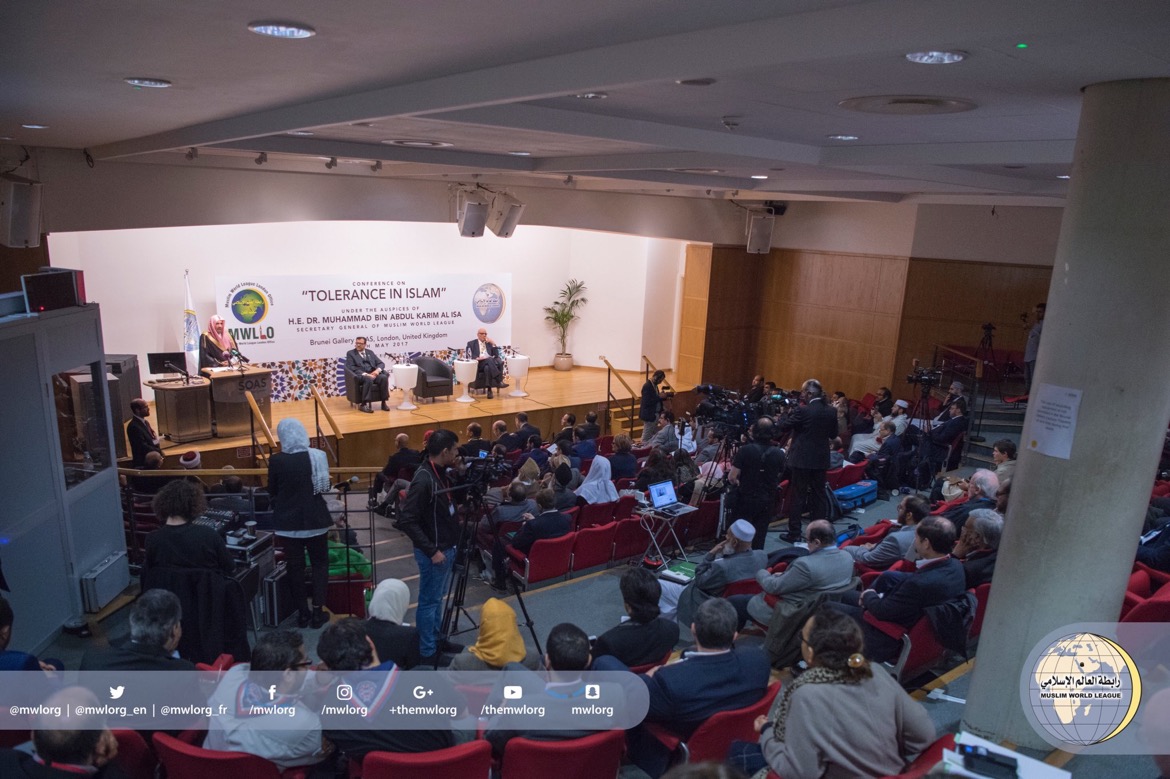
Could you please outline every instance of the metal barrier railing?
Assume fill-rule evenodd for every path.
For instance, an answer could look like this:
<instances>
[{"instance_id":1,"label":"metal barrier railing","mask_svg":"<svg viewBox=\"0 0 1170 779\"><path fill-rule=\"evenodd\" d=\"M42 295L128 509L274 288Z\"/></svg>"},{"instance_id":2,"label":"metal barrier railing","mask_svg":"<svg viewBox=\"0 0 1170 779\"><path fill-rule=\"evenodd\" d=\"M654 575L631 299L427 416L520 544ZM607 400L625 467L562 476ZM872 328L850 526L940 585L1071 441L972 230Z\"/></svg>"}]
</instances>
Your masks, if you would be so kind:
<instances>
[{"instance_id":1,"label":"metal barrier railing","mask_svg":"<svg viewBox=\"0 0 1170 779\"><path fill-rule=\"evenodd\" d=\"M625 399L620 399L613 393L612 378L616 378L629 394L630 409L627 421L629 432L633 434L635 423L635 416L637 412L637 395L612 364L602 355L598 357L607 366L607 377L606 390L607 394L606 407L606 434L614 433L610 429L611 405L621 405Z\"/></svg>"}]
</instances>

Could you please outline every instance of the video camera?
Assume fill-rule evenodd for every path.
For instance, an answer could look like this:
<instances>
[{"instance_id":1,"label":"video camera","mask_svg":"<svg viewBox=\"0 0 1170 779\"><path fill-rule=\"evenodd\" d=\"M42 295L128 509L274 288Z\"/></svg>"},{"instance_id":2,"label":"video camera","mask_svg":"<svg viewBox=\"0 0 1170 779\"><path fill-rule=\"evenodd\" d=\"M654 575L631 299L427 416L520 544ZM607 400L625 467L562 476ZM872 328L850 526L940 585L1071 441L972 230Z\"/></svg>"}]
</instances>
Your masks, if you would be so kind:
<instances>
[{"instance_id":1,"label":"video camera","mask_svg":"<svg viewBox=\"0 0 1170 779\"><path fill-rule=\"evenodd\" d=\"M459 477L456 483L456 487L479 488L486 489L486 486L494 482L512 474L512 468L503 455L495 455L490 454L480 457L464 459L465 469Z\"/></svg>"},{"instance_id":2,"label":"video camera","mask_svg":"<svg viewBox=\"0 0 1170 779\"><path fill-rule=\"evenodd\" d=\"M941 368L929 368L915 367L912 373L906 377L907 382L925 388L929 388L941 385L943 372Z\"/></svg>"}]
</instances>

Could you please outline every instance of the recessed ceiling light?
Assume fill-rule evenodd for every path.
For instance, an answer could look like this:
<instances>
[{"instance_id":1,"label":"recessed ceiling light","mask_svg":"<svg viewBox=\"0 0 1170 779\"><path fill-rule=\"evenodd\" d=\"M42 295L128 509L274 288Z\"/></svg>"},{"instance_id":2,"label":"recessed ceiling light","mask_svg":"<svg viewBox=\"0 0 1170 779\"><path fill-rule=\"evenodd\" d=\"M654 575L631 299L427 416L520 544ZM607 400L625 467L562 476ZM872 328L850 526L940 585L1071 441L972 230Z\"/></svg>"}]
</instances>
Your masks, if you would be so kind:
<instances>
[{"instance_id":1,"label":"recessed ceiling light","mask_svg":"<svg viewBox=\"0 0 1170 779\"><path fill-rule=\"evenodd\" d=\"M377 126L372 122L365 121L363 122L354 122L349 126L368 128Z\"/></svg>"},{"instance_id":2,"label":"recessed ceiling light","mask_svg":"<svg viewBox=\"0 0 1170 779\"><path fill-rule=\"evenodd\" d=\"M704 174L709 175L720 174L724 172L723 169L707 168L679 168L674 171L693 174Z\"/></svg>"},{"instance_id":3,"label":"recessed ceiling light","mask_svg":"<svg viewBox=\"0 0 1170 779\"><path fill-rule=\"evenodd\" d=\"M575 97L579 99L594 100L607 98L608 94L606 92L590 91L576 94Z\"/></svg>"},{"instance_id":4,"label":"recessed ceiling light","mask_svg":"<svg viewBox=\"0 0 1170 779\"><path fill-rule=\"evenodd\" d=\"M1069 175L1058 175L1057 178L1063 180L1068 180L1072 177Z\"/></svg>"},{"instance_id":5,"label":"recessed ceiling light","mask_svg":"<svg viewBox=\"0 0 1170 779\"><path fill-rule=\"evenodd\" d=\"M315 132L304 130L298 130L296 131L290 131L285 134L298 137L306 137L313 136Z\"/></svg>"},{"instance_id":6,"label":"recessed ceiling light","mask_svg":"<svg viewBox=\"0 0 1170 779\"><path fill-rule=\"evenodd\" d=\"M842 134L832 134L827 136L826 136L829 140L844 141L856 141L860 139L859 136L854 135Z\"/></svg>"},{"instance_id":7,"label":"recessed ceiling light","mask_svg":"<svg viewBox=\"0 0 1170 779\"><path fill-rule=\"evenodd\" d=\"M531 155L531 152L527 151L516 150L514 151L509 151L508 154L512 156L518 156L523 157Z\"/></svg>"},{"instance_id":8,"label":"recessed ceiling light","mask_svg":"<svg viewBox=\"0 0 1170 779\"><path fill-rule=\"evenodd\" d=\"M0 141L10 141L14 139L12 138L14 137L5 135L6 136L0 136Z\"/></svg>"},{"instance_id":9,"label":"recessed ceiling light","mask_svg":"<svg viewBox=\"0 0 1170 779\"><path fill-rule=\"evenodd\" d=\"M946 51L926 51L907 53L904 57L912 63L933 65L940 64L951 64L961 62L969 56L967 52L958 50Z\"/></svg>"},{"instance_id":10,"label":"recessed ceiling light","mask_svg":"<svg viewBox=\"0 0 1170 779\"><path fill-rule=\"evenodd\" d=\"M890 115L932 115L964 112L976 109L978 104L963 98L922 95L878 95L851 98L838 102L839 107L860 112Z\"/></svg>"},{"instance_id":11,"label":"recessed ceiling light","mask_svg":"<svg viewBox=\"0 0 1170 779\"><path fill-rule=\"evenodd\" d=\"M47 125L29 123L23 124L20 126L25 129L37 130L44 129L48 129Z\"/></svg>"},{"instance_id":12,"label":"recessed ceiling light","mask_svg":"<svg viewBox=\"0 0 1170 779\"><path fill-rule=\"evenodd\" d=\"M172 82L164 79L140 77L128 77L123 80L130 85L139 88L168 88L172 86Z\"/></svg>"},{"instance_id":13,"label":"recessed ceiling light","mask_svg":"<svg viewBox=\"0 0 1170 779\"><path fill-rule=\"evenodd\" d=\"M412 148L442 148L451 147L453 144L446 142L421 139L385 139L380 142L384 144Z\"/></svg>"},{"instance_id":14,"label":"recessed ceiling light","mask_svg":"<svg viewBox=\"0 0 1170 779\"><path fill-rule=\"evenodd\" d=\"M1010 169L1013 170L1026 168L1026 166L1021 164L1006 164L1002 166L1006 169Z\"/></svg>"},{"instance_id":15,"label":"recessed ceiling light","mask_svg":"<svg viewBox=\"0 0 1170 779\"><path fill-rule=\"evenodd\" d=\"M283 39L304 39L316 35L316 31L311 27L297 23L277 21L259 21L248 24L248 30L259 35Z\"/></svg>"},{"instance_id":16,"label":"recessed ceiling light","mask_svg":"<svg viewBox=\"0 0 1170 779\"><path fill-rule=\"evenodd\" d=\"M709 86L715 84L717 79L706 77L702 78L697 78L676 80L676 84L688 86Z\"/></svg>"},{"instance_id":17,"label":"recessed ceiling light","mask_svg":"<svg viewBox=\"0 0 1170 779\"><path fill-rule=\"evenodd\" d=\"M756 180L764 180L768 179L768 176L763 174L754 174L749 177Z\"/></svg>"}]
</instances>

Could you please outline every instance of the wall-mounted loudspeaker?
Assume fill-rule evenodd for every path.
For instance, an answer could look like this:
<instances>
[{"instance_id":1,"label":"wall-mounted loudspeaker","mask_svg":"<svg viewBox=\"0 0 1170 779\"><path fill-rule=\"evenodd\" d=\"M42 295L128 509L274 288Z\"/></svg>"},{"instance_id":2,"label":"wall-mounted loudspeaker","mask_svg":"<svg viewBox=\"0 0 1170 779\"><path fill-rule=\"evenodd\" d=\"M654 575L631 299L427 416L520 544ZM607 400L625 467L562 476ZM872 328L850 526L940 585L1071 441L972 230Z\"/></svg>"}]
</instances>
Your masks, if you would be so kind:
<instances>
[{"instance_id":1,"label":"wall-mounted loudspeaker","mask_svg":"<svg viewBox=\"0 0 1170 779\"><path fill-rule=\"evenodd\" d=\"M490 212L487 221L487 227L497 236L503 238L511 237L525 208L525 204L513 197L504 193L495 194L492 200Z\"/></svg>"},{"instance_id":2,"label":"wall-mounted loudspeaker","mask_svg":"<svg viewBox=\"0 0 1170 779\"><path fill-rule=\"evenodd\" d=\"M489 211L489 205L485 197L477 191L466 193L460 192L458 203L457 216L460 233L462 237L481 237L484 233Z\"/></svg>"},{"instance_id":3,"label":"wall-mounted loudspeaker","mask_svg":"<svg viewBox=\"0 0 1170 779\"><path fill-rule=\"evenodd\" d=\"M0 245L15 248L24 248L40 246L41 202L41 183L10 174L0 175Z\"/></svg>"},{"instance_id":4,"label":"wall-mounted loudspeaker","mask_svg":"<svg viewBox=\"0 0 1170 779\"><path fill-rule=\"evenodd\" d=\"M767 254L770 250L775 217L769 214L750 214L748 224L747 253L760 254Z\"/></svg>"}]
</instances>

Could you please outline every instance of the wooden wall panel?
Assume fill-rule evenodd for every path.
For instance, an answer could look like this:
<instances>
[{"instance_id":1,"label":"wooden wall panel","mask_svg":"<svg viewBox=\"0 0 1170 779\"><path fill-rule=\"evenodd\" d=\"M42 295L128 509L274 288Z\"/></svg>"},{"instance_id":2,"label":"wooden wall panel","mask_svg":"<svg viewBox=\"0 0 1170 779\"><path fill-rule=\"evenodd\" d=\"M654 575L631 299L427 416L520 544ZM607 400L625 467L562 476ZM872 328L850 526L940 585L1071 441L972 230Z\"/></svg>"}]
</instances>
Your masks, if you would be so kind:
<instances>
[{"instance_id":1,"label":"wooden wall panel","mask_svg":"<svg viewBox=\"0 0 1170 779\"><path fill-rule=\"evenodd\" d=\"M679 352L675 361L676 369L675 381L681 386L698 384L702 382L709 302L712 260L712 247L698 244L690 244L686 247L683 283L683 292L680 316Z\"/></svg>"},{"instance_id":2,"label":"wooden wall panel","mask_svg":"<svg viewBox=\"0 0 1170 779\"><path fill-rule=\"evenodd\" d=\"M982 323L995 324L994 343L997 352L1022 351L1032 321L1034 304L1046 300L1051 277L1050 267L912 258L909 263L898 347L891 380L903 386L912 361L916 356L926 365L931 361L936 343L964 345L974 350L983 336ZM1019 317L1026 312L1030 319L1026 325Z\"/></svg>"}]
</instances>

